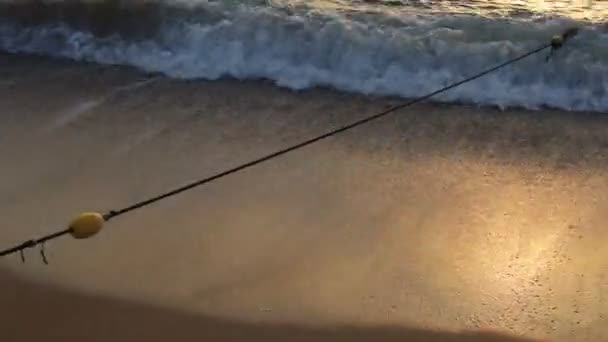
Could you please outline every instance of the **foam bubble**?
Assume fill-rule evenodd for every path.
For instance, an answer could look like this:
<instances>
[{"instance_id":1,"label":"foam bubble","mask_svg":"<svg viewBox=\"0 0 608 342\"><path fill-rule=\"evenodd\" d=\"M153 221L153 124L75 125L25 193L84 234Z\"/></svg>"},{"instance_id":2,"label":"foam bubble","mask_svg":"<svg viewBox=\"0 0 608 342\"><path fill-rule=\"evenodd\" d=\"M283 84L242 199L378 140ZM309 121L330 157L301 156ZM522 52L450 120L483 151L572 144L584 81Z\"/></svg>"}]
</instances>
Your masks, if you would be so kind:
<instances>
[{"instance_id":1,"label":"foam bubble","mask_svg":"<svg viewBox=\"0 0 608 342\"><path fill-rule=\"evenodd\" d=\"M544 20L498 19L458 15L426 15L402 13L398 16L375 16L373 22L330 13L288 12L270 7L227 5L223 2L196 5L196 10L169 13L161 16L153 35L129 36L118 31L104 35L72 25L64 20L47 21L33 25L7 19L0 20L0 49L12 52L41 54L94 62L135 66L146 71L163 73L171 77L215 79L226 76L241 79L270 79L280 86L296 89L325 86L358 93L416 97L466 77L546 43L550 37L572 23L564 19ZM573 41L555 55L549 63L545 63L546 53L538 55L437 97L438 101L454 101L506 107L517 106L532 108L547 106L570 110L608 111L608 34L598 25L588 24ZM155 11L155 19L163 11Z\"/></svg>"}]
</instances>

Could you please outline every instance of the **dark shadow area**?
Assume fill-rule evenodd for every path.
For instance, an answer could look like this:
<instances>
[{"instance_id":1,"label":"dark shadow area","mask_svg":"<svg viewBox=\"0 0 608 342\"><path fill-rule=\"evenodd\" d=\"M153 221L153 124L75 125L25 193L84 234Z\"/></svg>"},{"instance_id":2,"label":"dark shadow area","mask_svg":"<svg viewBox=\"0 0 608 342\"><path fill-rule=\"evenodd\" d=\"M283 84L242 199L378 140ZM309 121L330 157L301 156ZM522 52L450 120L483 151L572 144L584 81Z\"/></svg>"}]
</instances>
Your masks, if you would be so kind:
<instances>
[{"instance_id":1,"label":"dark shadow area","mask_svg":"<svg viewBox=\"0 0 608 342\"><path fill-rule=\"evenodd\" d=\"M3 307L1 320L3 327L0 331L0 340L5 341L139 341L367 341L488 342L522 342L531 340L513 337L490 332L468 332L456 333L410 328L388 327L366 327L346 326L330 328L318 328L281 324L259 324L239 322L186 313L139 303L110 298L96 297L70 292L62 289L31 283L22 279L8 271L4 270L0 272L0 301Z\"/></svg>"}]
</instances>

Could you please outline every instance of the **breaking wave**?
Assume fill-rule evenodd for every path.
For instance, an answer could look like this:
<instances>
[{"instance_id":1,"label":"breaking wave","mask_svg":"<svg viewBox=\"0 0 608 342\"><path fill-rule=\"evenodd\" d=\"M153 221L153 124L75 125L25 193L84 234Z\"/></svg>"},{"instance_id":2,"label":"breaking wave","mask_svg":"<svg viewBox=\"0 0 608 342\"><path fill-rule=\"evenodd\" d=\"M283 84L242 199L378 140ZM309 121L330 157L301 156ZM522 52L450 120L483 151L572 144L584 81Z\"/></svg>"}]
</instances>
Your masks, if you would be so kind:
<instances>
[{"instance_id":1,"label":"breaking wave","mask_svg":"<svg viewBox=\"0 0 608 342\"><path fill-rule=\"evenodd\" d=\"M0 49L12 53L31 53L107 64L130 65L149 72L160 72L170 77L214 79L229 77L240 79L270 79L280 86L298 90L318 86L327 86L342 90L367 94L416 97L473 74L546 43L555 34L572 25L582 27L579 36L555 54L549 63L544 62L547 54L538 55L439 96L438 101L453 101L505 107L513 106L526 108L553 107L567 110L608 111L608 32L601 23L575 22L570 19L533 17L503 18L441 13L425 14L414 11L394 13L366 13L312 10L300 7L278 6L263 0L244 3L225 0L218 2L148 2L127 6L116 0L93 4L66 4L6 5L0 16Z\"/></svg>"}]
</instances>

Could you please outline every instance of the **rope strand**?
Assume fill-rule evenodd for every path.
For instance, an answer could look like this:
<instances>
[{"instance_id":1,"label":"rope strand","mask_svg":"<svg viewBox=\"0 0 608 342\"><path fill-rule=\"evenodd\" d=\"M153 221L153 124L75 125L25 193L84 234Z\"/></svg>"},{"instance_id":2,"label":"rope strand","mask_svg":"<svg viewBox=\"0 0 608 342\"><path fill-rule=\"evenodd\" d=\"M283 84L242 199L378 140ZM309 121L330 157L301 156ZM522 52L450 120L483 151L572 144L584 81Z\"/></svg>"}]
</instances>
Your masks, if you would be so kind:
<instances>
[{"instance_id":1,"label":"rope strand","mask_svg":"<svg viewBox=\"0 0 608 342\"><path fill-rule=\"evenodd\" d=\"M163 194L148 199L118 210L113 210L104 215L104 219L108 221L111 219L152 204L166 198L171 197L194 188L243 170L312 144L351 129L378 119L396 111L423 101L446 91L477 79L513 63L537 53L551 46L551 44L547 44L532 51L468 78L450 85L428 94L405 103L391 107L379 113L364 118L336 129L327 132L323 134L283 149L238 166L203 179L188 184Z\"/></svg>"},{"instance_id":2,"label":"rope strand","mask_svg":"<svg viewBox=\"0 0 608 342\"><path fill-rule=\"evenodd\" d=\"M167 192L133 204L117 210L112 210L101 216L104 222L145 207L162 200L182 193L227 176L244 170L302 148L333 136L381 118L402 109L426 100L444 92L473 81L498 70L550 48L551 52L562 47L564 43L576 34L576 29L569 29L561 35L553 37L550 43L546 44L475 75L454 83L425 95L398 105L393 106L381 112L371 115L296 144L216 174L187 184ZM29 240L18 245L0 252L0 257L19 252L28 249L73 232L72 227L34 240Z\"/></svg>"}]
</instances>

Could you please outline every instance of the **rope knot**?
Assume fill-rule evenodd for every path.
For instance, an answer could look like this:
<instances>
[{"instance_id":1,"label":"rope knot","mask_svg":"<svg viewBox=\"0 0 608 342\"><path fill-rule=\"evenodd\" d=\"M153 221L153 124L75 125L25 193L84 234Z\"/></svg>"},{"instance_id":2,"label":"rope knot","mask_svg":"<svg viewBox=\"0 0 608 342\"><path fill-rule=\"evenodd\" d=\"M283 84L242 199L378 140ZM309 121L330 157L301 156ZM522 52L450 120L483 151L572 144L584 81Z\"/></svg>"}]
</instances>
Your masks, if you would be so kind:
<instances>
[{"instance_id":1,"label":"rope knot","mask_svg":"<svg viewBox=\"0 0 608 342\"><path fill-rule=\"evenodd\" d=\"M103 218L106 222L115 217L118 215L118 212L114 210L112 210L107 213L103 215Z\"/></svg>"}]
</instances>

